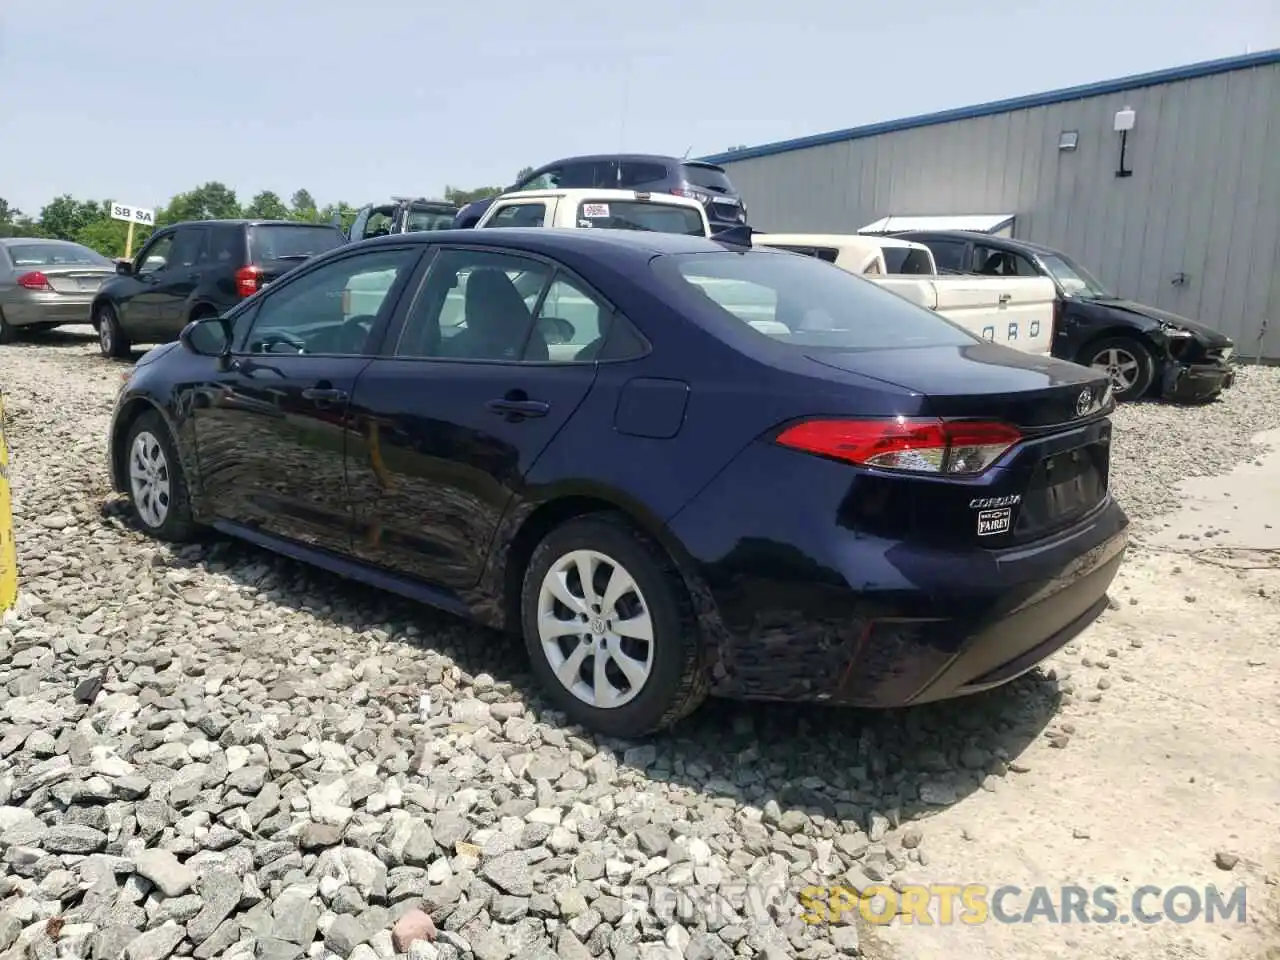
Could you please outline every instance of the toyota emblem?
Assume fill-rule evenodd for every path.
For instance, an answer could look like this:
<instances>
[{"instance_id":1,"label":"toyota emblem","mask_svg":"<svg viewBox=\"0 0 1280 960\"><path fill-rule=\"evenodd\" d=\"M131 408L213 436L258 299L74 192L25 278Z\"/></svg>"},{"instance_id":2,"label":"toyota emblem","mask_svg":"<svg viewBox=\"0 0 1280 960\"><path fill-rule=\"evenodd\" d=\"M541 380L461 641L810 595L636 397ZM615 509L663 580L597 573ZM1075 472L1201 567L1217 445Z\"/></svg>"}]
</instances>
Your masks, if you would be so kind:
<instances>
[{"instance_id":1,"label":"toyota emblem","mask_svg":"<svg viewBox=\"0 0 1280 960\"><path fill-rule=\"evenodd\" d=\"M1081 417L1085 415L1091 407L1092 395L1090 388L1084 388L1077 398L1075 408L1076 416Z\"/></svg>"}]
</instances>

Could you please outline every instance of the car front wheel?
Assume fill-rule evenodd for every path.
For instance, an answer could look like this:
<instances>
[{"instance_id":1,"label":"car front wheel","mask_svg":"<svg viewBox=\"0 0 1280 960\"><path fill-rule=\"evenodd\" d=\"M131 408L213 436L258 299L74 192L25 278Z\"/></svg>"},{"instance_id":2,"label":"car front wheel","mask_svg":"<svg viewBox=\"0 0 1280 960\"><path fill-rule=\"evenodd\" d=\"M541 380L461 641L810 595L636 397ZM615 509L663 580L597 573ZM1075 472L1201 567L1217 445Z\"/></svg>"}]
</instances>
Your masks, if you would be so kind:
<instances>
[{"instance_id":1,"label":"car front wheel","mask_svg":"<svg viewBox=\"0 0 1280 960\"><path fill-rule=\"evenodd\" d=\"M1107 338L1090 345L1083 352L1081 363L1107 375L1112 385L1113 395L1118 402L1139 399L1149 391L1156 374L1156 363L1154 355L1150 348L1140 340L1130 337L1120 336Z\"/></svg>"},{"instance_id":2,"label":"car front wheel","mask_svg":"<svg viewBox=\"0 0 1280 960\"><path fill-rule=\"evenodd\" d=\"M617 517L596 515L572 520L548 534L534 552L524 577L521 602L523 632L534 670L558 707L576 722L610 736L636 737L670 726L694 710L706 696L707 685L696 626L685 588L672 564L658 545Z\"/></svg>"},{"instance_id":3,"label":"car front wheel","mask_svg":"<svg viewBox=\"0 0 1280 960\"><path fill-rule=\"evenodd\" d=\"M104 357L116 359L129 357L131 345L120 324L116 311L110 304L104 303L95 309L95 324L99 338L100 351Z\"/></svg>"},{"instance_id":4,"label":"car front wheel","mask_svg":"<svg viewBox=\"0 0 1280 960\"><path fill-rule=\"evenodd\" d=\"M150 412L139 417L129 429L124 452L129 498L135 520L151 537L172 542L184 542L192 540L197 528L191 517L190 502L185 478L167 426L157 413Z\"/></svg>"}]
</instances>

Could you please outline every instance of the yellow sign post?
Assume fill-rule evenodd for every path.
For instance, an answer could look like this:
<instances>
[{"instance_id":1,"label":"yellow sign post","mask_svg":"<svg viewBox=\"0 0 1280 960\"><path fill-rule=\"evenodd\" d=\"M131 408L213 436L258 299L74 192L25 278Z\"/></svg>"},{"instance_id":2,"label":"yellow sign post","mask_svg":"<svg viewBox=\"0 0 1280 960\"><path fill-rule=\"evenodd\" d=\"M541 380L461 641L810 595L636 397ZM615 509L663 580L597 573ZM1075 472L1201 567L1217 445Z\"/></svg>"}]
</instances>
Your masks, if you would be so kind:
<instances>
[{"instance_id":1,"label":"yellow sign post","mask_svg":"<svg viewBox=\"0 0 1280 960\"><path fill-rule=\"evenodd\" d=\"M4 432L4 409L3 394L0 392L0 612L12 608L16 602L18 589L16 547L14 539L10 489L8 448Z\"/></svg>"}]
</instances>

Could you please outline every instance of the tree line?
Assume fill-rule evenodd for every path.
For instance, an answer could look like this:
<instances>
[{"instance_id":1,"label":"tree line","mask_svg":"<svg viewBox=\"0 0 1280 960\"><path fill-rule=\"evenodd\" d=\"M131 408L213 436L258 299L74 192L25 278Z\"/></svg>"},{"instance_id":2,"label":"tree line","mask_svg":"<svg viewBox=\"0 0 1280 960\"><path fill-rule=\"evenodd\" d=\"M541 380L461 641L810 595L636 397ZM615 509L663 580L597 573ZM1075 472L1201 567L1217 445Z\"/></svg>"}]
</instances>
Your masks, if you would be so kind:
<instances>
[{"instance_id":1,"label":"tree line","mask_svg":"<svg viewBox=\"0 0 1280 960\"><path fill-rule=\"evenodd\" d=\"M221 182L212 181L175 196L156 210L156 229L171 224L191 220L249 218L276 219L325 223L338 221L345 230L353 221L359 208L345 202L333 203L320 207L307 189L295 191L287 203L275 192L263 190L242 206L234 191ZM113 258L124 257L128 224L109 218L112 200L85 200L65 193L46 204L37 215L29 216L0 197L0 237L27 236L75 241ZM444 199L458 206L502 192L506 187L484 187L469 189L446 186ZM135 252L153 230L135 226L134 247ZM518 180L532 170L526 168L517 175Z\"/></svg>"}]
</instances>

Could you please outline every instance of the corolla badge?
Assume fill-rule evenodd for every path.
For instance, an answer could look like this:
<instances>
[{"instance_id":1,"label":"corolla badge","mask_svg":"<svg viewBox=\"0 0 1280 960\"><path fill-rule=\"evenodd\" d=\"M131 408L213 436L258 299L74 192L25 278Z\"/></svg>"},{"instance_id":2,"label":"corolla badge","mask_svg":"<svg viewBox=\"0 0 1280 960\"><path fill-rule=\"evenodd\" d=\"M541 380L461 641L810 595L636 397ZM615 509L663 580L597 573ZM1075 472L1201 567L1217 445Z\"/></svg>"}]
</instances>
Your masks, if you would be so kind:
<instances>
[{"instance_id":1,"label":"corolla badge","mask_svg":"<svg viewBox=\"0 0 1280 960\"><path fill-rule=\"evenodd\" d=\"M1092 391L1088 388L1084 388L1076 399L1075 410L1076 416L1080 417L1085 415L1090 409L1092 402Z\"/></svg>"}]
</instances>

